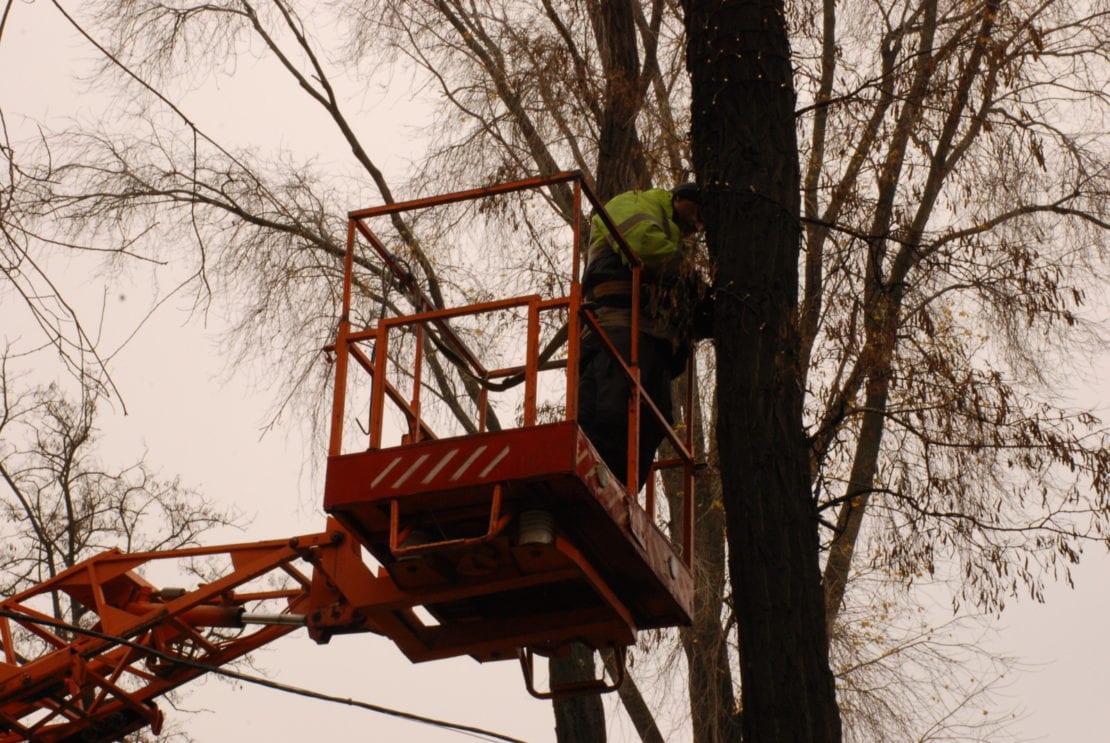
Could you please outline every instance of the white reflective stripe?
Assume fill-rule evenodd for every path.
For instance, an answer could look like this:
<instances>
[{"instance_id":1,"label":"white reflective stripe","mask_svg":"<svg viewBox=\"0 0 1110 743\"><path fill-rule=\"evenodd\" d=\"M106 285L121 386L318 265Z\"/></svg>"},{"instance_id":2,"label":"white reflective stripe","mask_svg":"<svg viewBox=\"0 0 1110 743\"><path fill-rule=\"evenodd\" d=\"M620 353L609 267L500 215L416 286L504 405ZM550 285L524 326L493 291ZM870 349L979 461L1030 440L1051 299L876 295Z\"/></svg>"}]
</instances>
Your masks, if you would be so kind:
<instances>
[{"instance_id":1,"label":"white reflective stripe","mask_svg":"<svg viewBox=\"0 0 1110 743\"><path fill-rule=\"evenodd\" d=\"M450 480L454 481L459 479L462 475L482 452L488 447L486 445L482 445L475 450L452 476Z\"/></svg>"},{"instance_id":2,"label":"white reflective stripe","mask_svg":"<svg viewBox=\"0 0 1110 743\"><path fill-rule=\"evenodd\" d=\"M585 459L589 452L588 446L583 445L580 440L576 460L576 464L580 464L584 458Z\"/></svg>"},{"instance_id":3,"label":"white reflective stripe","mask_svg":"<svg viewBox=\"0 0 1110 743\"><path fill-rule=\"evenodd\" d=\"M479 473L479 477L484 477L488 475L492 469L510 452L510 448L507 444L504 449Z\"/></svg>"},{"instance_id":4,"label":"white reflective stripe","mask_svg":"<svg viewBox=\"0 0 1110 743\"><path fill-rule=\"evenodd\" d=\"M617 225L622 235L641 222L648 221L662 230L666 234L670 234L666 223L661 221L650 214L640 212L629 217Z\"/></svg>"},{"instance_id":5,"label":"white reflective stripe","mask_svg":"<svg viewBox=\"0 0 1110 743\"><path fill-rule=\"evenodd\" d=\"M444 467L455 455L460 450L456 448L447 453L422 480L422 484L428 484L431 480L435 478Z\"/></svg>"},{"instance_id":6,"label":"white reflective stripe","mask_svg":"<svg viewBox=\"0 0 1110 743\"><path fill-rule=\"evenodd\" d=\"M392 487L395 489L399 488L413 473L417 469L427 460L429 456L428 453L420 456L398 480L393 483Z\"/></svg>"},{"instance_id":7,"label":"white reflective stripe","mask_svg":"<svg viewBox=\"0 0 1110 743\"><path fill-rule=\"evenodd\" d=\"M385 468L381 470L375 479L371 482L371 487L376 487L387 475L393 468L397 464L401 461L402 457L397 456Z\"/></svg>"},{"instance_id":8,"label":"white reflective stripe","mask_svg":"<svg viewBox=\"0 0 1110 743\"><path fill-rule=\"evenodd\" d=\"M617 225L620 233L627 240L627 233L634 227L643 222L649 222L663 232L665 238L669 241L674 239L671 233L671 221L666 219L661 220L648 213L640 212L627 218ZM605 239L615 252L621 252L614 236L606 234ZM592 253L593 247L591 244L591 259L593 258Z\"/></svg>"}]
</instances>

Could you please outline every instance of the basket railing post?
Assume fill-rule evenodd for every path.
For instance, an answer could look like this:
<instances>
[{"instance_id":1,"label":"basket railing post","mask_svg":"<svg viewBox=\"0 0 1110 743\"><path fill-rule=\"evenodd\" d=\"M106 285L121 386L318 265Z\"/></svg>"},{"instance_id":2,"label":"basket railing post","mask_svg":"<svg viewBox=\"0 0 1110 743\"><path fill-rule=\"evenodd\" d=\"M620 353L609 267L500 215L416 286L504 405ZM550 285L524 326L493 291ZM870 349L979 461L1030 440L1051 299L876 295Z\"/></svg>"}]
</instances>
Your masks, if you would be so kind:
<instances>
[{"instance_id":1,"label":"basket railing post","mask_svg":"<svg viewBox=\"0 0 1110 743\"><path fill-rule=\"evenodd\" d=\"M388 338L390 325L382 321L376 329L373 355L374 369L372 377L370 415L369 447L374 450L382 447L382 433L384 414L387 362L388 358Z\"/></svg>"},{"instance_id":2,"label":"basket railing post","mask_svg":"<svg viewBox=\"0 0 1110 743\"><path fill-rule=\"evenodd\" d=\"M580 341L580 316L582 297L580 277L582 244L581 235L583 227L581 210L582 194L581 177L574 179L573 198L573 234L571 282L569 288L569 303L567 309L568 344L566 374L566 419L576 421L578 416L578 392Z\"/></svg>"},{"instance_id":3,"label":"basket railing post","mask_svg":"<svg viewBox=\"0 0 1110 743\"><path fill-rule=\"evenodd\" d=\"M539 333L539 309L538 296L527 303L527 327L524 392L523 411L523 423L525 427L535 426L536 422L537 391L538 379Z\"/></svg>"},{"instance_id":4,"label":"basket railing post","mask_svg":"<svg viewBox=\"0 0 1110 743\"><path fill-rule=\"evenodd\" d=\"M342 438L349 352L348 337L350 331L351 291L355 237L355 225L353 219L349 219L345 254L342 293L342 307L334 351L336 355L335 370L335 383L333 395L333 405L329 446L329 456L336 456L342 453Z\"/></svg>"},{"instance_id":5,"label":"basket railing post","mask_svg":"<svg viewBox=\"0 0 1110 743\"><path fill-rule=\"evenodd\" d=\"M416 324L414 333L415 343L412 398L410 403L411 415L409 422L409 437L412 442L421 441L421 390L423 355L424 333L424 323Z\"/></svg>"},{"instance_id":6,"label":"basket railing post","mask_svg":"<svg viewBox=\"0 0 1110 743\"><path fill-rule=\"evenodd\" d=\"M694 406L694 386L697 380L696 354L692 349L687 360L685 398L685 445L690 457L683 457L683 545L682 556L687 567L693 571L694 542L695 494L696 482L693 457L696 457L693 420L696 413Z\"/></svg>"}]
</instances>

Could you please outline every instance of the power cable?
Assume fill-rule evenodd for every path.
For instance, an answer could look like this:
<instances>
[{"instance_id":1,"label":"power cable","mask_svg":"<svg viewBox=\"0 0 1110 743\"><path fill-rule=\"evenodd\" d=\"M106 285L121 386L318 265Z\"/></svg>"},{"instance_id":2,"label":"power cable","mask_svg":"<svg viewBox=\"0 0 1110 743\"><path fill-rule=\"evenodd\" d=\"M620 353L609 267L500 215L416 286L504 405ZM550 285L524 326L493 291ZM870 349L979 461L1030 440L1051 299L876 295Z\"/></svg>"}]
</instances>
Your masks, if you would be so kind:
<instances>
[{"instance_id":1,"label":"power cable","mask_svg":"<svg viewBox=\"0 0 1110 743\"><path fill-rule=\"evenodd\" d=\"M0 616L22 622L29 622L64 630L127 646L159 659L248 683L304 697L343 704L407 720L466 734L472 737L509 743L528 743L526 741L481 728L432 718L353 699L323 693L221 668L165 653L125 638L88 629L57 620L36 617L0 608Z\"/></svg>"}]
</instances>

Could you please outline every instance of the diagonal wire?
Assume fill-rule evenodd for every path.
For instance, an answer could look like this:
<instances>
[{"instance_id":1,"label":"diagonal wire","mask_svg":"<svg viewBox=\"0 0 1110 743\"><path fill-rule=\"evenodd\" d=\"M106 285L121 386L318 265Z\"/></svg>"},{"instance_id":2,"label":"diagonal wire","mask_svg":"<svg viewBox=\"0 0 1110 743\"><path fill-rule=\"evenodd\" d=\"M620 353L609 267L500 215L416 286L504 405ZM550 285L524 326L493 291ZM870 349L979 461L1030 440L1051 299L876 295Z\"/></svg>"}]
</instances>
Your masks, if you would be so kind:
<instances>
[{"instance_id":1,"label":"diagonal wire","mask_svg":"<svg viewBox=\"0 0 1110 743\"><path fill-rule=\"evenodd\" d=\"M508 743L528 743L523 740L481 728L419 715L345 697L327 694L217 667L162 652L125 638L84 628L65 622L37 617L0 608L0 616L22 622L30 622L87 636L127 646L163 660L283 692L320 700L347 705L386 715L450 730L477 738Z\"/></svg>"}]
</instances>

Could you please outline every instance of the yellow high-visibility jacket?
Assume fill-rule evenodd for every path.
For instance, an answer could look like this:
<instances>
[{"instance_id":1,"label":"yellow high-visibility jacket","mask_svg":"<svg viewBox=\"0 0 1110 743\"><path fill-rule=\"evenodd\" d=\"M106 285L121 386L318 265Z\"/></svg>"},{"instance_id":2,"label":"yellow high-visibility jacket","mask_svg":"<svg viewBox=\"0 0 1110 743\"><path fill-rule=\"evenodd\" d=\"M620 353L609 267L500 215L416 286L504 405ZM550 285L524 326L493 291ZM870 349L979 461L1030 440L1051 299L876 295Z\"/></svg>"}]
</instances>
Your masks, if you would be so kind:
<instances>
[{"instance_id":1,"label":"yellow high-visibility jacket","mask_svg":"<svg viewBox=\"0 0 1110 743\"><path fill-rule=\"evenodd\" d=\"M617 195L604 206L606 210L619 229L632 251L642 262L649 273L654 273L680 254L682 234L674 219L672 193L661 188L642 191L630 191ZM609 230L599 216L595 215L592 220L592 231L590 257L591 262L601 256L606 249L621 253L616 241L611 239Z\"/></svg>"},{"instance_id":2,"label":"yellow high-visibility jacket","mask_svg":"<svg viewBox=\"0 0 1110 743\"><path fill-rule=\"evenodd\" d=\"M708 336L708 325L697 318L706 316L708 288L688 260L681 230L674 219L672 192L661 189L620 193L606 204L606 209L631 249L643 264L640 322L641 332L669 341L676 353L683 357L692 338ZM602 327L628 327L631 323L631 271L618 244L600 217L593 216L588 266L583 281L584 296L595 306L595 313Z\"/></svg>"}]
</instances>

